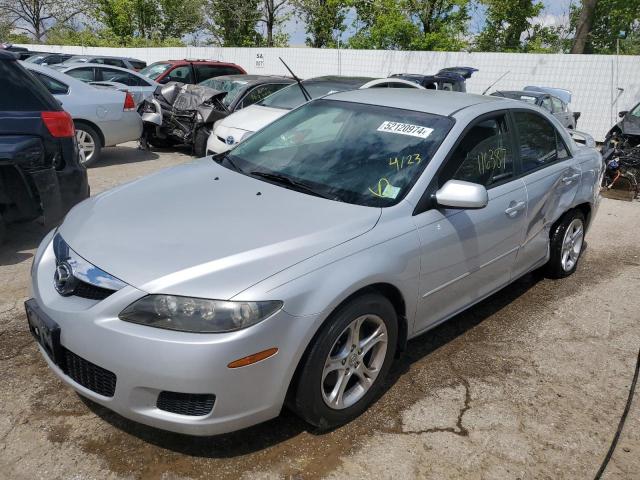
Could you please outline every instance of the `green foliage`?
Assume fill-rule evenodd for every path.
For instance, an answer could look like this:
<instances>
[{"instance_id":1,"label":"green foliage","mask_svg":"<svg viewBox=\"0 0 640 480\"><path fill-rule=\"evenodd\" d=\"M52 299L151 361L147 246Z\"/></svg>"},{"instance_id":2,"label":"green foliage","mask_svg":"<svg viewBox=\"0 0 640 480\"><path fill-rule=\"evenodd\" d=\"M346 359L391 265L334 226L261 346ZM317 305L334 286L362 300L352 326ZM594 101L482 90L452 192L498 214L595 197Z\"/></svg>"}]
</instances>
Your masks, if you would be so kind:
<instances>
[{"instance_id":1,"label":"green foliage","mask_svg":"<svg viewBox=\"0 0 640 480\"><path fill-rule=\"evenodd\" d=\"M419 50L446 50L453 51L465 48L466 44L464 37L467 31L469 17L468 12L469 0L350 0L357 13L357 18L355 23L356 33L349 41L349 46L353 48L386 49Z\"/></svg>"},{"instance_id":2,"label":"green foliage","mask_svg":"<svg viewBox=\"0 0 640 480\"><path fill-rule=\"evenodd\" d=\"M476 48L481 51L520 52L527 50L526 43L521 40L524 33L533 26L531 21L543 11L544 7L542 1L532 0L482 0L486 7L486 25L476 39Z\"/></svg>"},{"instance_id":3,"label":"green foliage","mask_svg":"<svg viewBox=\"0 0 640 480\"><path fill-rule=\"evenodd\" d=\"M348 0L294 0L293 5L296 12L305 22L307 37L306 42L308 46L318 48L326 47L333 48L337 46L336 38L339 38L346 29L344 22L348 8Z\"/></svg>"},{"instance_id":4,"label":"green foliage","mask_svg":"<svg viewBox=\"0 0 640 480\"><path fill-rule=\"evenodd\" d=\"M161 40L157 38L152 39L148 39L137 36L130 36L122 37L117 35L110 30L105 28L97 30L86 29L78 29L62 26L56 26L48 32L47 39L47 44L54 45L70 45L104 47L175 47L184 46L184 44L180 39L171 37Z\"/></svg>"},{"instance_id":5,"label":"green foliage","mask_svg":"<svg viewBox=\"0 0 640 480\"><path fill-rule=\"evenodd\" d=\"M209 13L206 23L207 30L212 36L216 44L223 46L246 47L250 47L259 44L261 40L260 35L256 30L256 26L261 16L259 8L259 0L246 0L239 2L235 2L227 0L208 0L206 11Z\"/></svg>"},{"instance_id":6,"label":"green foliage","mask_svg":"<svg viewBox=\"0 0 640 480\"><path fill-rule=\"evenodd\" d=\"M594 11L592 28L587 40L586 53L609 54L616 54L616 42L620 39L620 52L624 54L640 54L640 0L598 0ZM580 6L573 4L570 18L571 29L575 29L580 11ZM620 32L626 32L622 38Z\"/></svg>"},{"instance_id":7,"label":"green foliage","mask_svg":"<svg viewBox=\"0 0 640 480\"><path fill-rule=\"evenodd\" d=\"M13 27L11 23L0 20L0 43L16 43L27 44L31 42L31 38L27 34L23 33L18 33L14 32Z\"/></svg>"}]
</instances>

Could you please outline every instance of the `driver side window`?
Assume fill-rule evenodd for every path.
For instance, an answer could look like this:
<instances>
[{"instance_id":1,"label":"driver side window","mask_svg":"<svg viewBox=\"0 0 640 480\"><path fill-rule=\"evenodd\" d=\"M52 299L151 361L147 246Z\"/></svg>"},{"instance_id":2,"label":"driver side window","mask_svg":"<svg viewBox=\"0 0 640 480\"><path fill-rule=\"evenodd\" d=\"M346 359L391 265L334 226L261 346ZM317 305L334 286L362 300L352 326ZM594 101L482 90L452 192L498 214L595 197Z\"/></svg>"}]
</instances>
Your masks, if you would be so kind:
<instances>
[{"instance_id":1,"label":"driver side window","mask_svg":"<svg viewBox=\"0 0 640 480\"><path fill-rule=\"evenodd\" d=\"M482 120L474 125L465 134L462 140L458 145L449 161L447 168L449 175L445 174L445 181L450 179L461 180L482 185L488 188L497 183L514 176L513 154L507 122L504 114L494 117Z\"/></svg>"}]
</instances>

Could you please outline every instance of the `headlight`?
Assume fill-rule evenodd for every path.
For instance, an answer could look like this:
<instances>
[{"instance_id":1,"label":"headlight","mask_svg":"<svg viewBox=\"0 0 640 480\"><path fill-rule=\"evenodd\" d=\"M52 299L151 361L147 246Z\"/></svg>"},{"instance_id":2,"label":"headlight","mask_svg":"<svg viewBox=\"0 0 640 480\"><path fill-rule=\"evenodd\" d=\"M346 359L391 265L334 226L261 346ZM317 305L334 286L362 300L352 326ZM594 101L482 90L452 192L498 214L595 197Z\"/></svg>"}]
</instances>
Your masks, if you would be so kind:
<instances>
[{"instance_id":1,"label":"headlight","mask_svg":"<svg viewBox=\"0 0 640 480\"><path fill-rule=\"evenodd\" d=\"M198 333L217 333L234 331L249 327L267 318L277 312L284 304L280 301L248 302L225 301L166 295L148 295L128 306L120 313L119 318L124 321L165 329Z\"/></svg>"}]
</instances>

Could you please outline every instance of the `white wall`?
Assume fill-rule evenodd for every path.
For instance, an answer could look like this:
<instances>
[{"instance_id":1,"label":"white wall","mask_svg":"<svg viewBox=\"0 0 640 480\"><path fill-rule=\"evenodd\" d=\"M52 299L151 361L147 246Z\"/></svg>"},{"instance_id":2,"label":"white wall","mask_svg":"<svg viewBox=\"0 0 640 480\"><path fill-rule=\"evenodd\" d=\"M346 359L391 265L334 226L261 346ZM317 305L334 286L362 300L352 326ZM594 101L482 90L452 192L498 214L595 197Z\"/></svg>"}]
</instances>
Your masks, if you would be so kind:
<instances>
[{"instance_id":1,"label":"white wall","mask_svg":"<svg viewBox=\"0 0 640 480\"><path fill-rule=\"evenodd\" d=\"M640 56L629 56L495 53L356 50L293 48L229 48L207 47L151 48L115 48L33 45L24 45L32 50L47 51L59 51L77 54L95 54L128 56L138 58L149 63L160 60L190 58L211 59L237 63L250 73L288 74L278 58L282 57L299 77L303 78L331 74L359 76L385 77L392 73L435 73L441 68L451 66L470 66L480 69L467 83L467 90L472 93L480 93L505 72L511 72L492 89L520 89L527 85L549 86L568 89L573 92L572 110L581 112L578 129L588 132L598 140L602 140L607 131L617 120L617 111L628 109L640 101ZM625 89L616 105L612 105L619 87ZM258 66L257 55L263 55L263 67Z\"/></svg>"}]
</instances>

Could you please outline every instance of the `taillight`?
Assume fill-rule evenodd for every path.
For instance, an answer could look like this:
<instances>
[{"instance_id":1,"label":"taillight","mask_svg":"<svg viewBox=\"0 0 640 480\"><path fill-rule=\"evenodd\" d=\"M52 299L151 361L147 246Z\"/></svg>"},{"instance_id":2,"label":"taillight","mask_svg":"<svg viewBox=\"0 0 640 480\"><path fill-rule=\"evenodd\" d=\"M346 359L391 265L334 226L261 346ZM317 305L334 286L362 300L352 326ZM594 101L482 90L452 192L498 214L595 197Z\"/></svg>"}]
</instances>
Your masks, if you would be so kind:
<instances>
[{"instance_id":1,"label":"taillight","mask_svg":"<svg viewBox=\"0 0 640 480\"><path fill-rule=\"evenodd\" d=\"M135 109L135 102L133 97L128 91L126 92L125 93L125 99L123 111L134 111Z\"/></svg>"},{"instance_id":2,"label":"taillight","mask_svg":"<svg viewBox=\"0 0 640 480\"><path fill-rule=\"evenodd\" d=\"M57 138L68 137L73 137L75 134L75 130L72 118L68 112L64 111L50 111L48 112L41 112L41 117L49 132L52 136Z\"/></svg>"}]
</instances>

